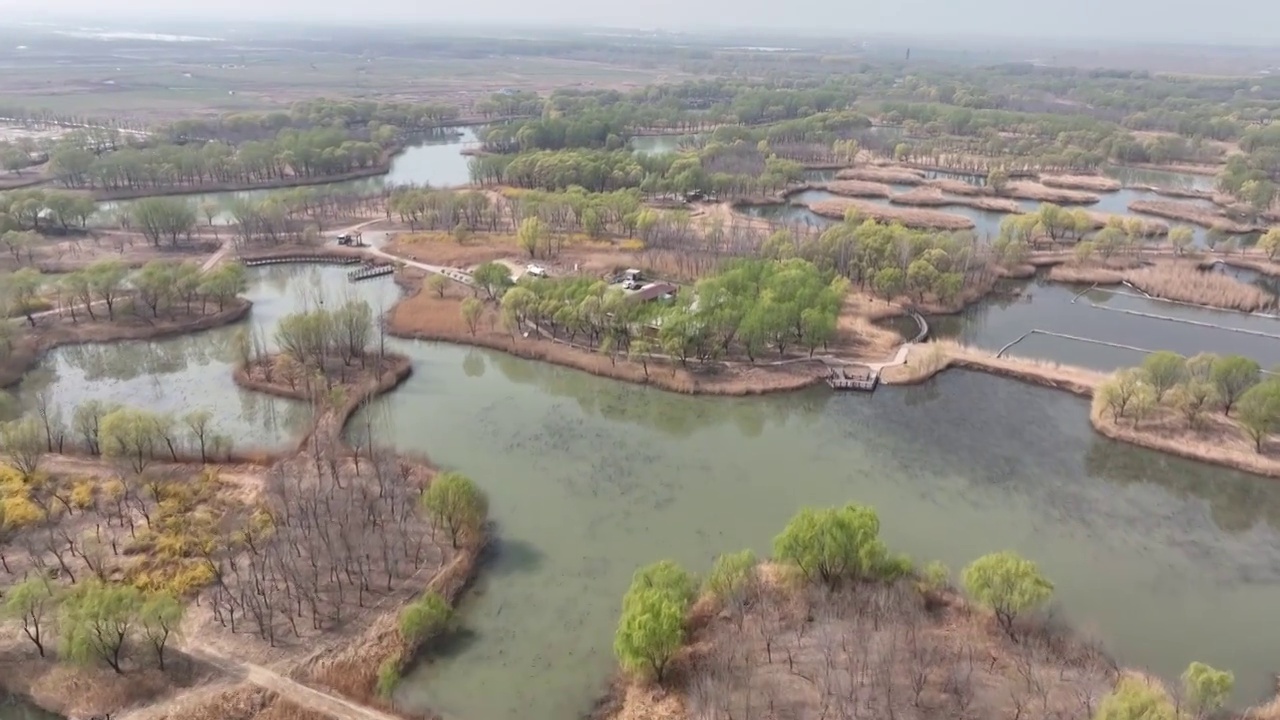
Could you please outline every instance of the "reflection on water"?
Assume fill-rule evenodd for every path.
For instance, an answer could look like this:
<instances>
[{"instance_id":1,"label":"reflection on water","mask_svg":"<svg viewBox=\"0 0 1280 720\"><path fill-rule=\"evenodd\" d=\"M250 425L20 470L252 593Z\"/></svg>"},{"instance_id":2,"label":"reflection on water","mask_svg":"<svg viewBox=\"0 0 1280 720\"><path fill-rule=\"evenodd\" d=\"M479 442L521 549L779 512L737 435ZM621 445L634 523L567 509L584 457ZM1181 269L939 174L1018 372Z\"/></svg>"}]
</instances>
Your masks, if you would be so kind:
<instances>
[{"instance_id":1,"label":"reflection on water","mask_svg":"<svg viewBox=\"0 0 1280 720\"><path fill-rule=\"evenodd\" d=\"M1273 658L1272 608L1280 598L1280 485L1112 443L1090 431L1085 402L1072 396L981 375L953 371L921 387L842 395L816 390L763 398L692 398L610 381L498 354L425 343L396 343L414 358L416 372L405 385L369 410L400 448L426 452L441 466L469 473L490 492L498 539L496 558L483 571L461 614L464 631L442 656L413 672L402 685L398 701L412 708L433 707L461 717L544 719L571 717L587 709L614 666L610 647L619 598L636 566L668 556L703 572L717 553L748 546L767 553L772 537L799 506L857 502L877 506L890 544L921 559L939 558L956 568L986 552L1012 547L1038 561L1058 584L1058 597L1073 622L1100 635L1122 660L1174 677L1193 658L1234 670L1248 699L1267 689Z\"/></svg>"},{"instance_id":2,"label":"reflection on water","mask_svg":"<svg viewBox=\"0 0 1280 720\"><path fill-rule=\"evenodd\" d=\"M299 265L270 267L250 271L249 299L255 303L249 320L233 326L159 340L63 346L47 354L39 365L24 377L17 394L28 408L34 407L41 393L68 423L76 406L90 399L135 406L181 416L198 409L213 412L216 432L227 435L238 448L273 448L289 444L306 426L310 417L309 404L240 389L231 381L236 358L233 339L242 328L255 332L273 348L275 326L283 316L318 304L358 297L369 301L376 313L393 305L399 291L388 277L352 285L346 280L344 268Z\"/></svg>"}]
</instances>

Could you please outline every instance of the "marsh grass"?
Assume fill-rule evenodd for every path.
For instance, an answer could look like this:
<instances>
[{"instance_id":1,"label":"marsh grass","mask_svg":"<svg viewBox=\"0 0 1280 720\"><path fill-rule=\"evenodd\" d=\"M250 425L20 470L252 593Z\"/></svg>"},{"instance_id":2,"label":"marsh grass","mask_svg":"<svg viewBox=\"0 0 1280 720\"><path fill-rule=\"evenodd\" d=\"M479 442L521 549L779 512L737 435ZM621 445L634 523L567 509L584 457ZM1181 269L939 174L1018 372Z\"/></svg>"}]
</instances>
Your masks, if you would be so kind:
<instances>
[{"instance_id":1,"label":"marsh grass","mask_svg":"<svg viewBox=\"0 0 1280 720\"><path fill-rule=\"evenodd\" d=\"M1159 298L1245 312L1255 312L1275 307L1276 297L1262 289L1240 281L1223 273L1200 271L1190 264L1167 262L1126 273L1126 278L1131 284L1148 294Z\"/></svg>"}]
</instances>

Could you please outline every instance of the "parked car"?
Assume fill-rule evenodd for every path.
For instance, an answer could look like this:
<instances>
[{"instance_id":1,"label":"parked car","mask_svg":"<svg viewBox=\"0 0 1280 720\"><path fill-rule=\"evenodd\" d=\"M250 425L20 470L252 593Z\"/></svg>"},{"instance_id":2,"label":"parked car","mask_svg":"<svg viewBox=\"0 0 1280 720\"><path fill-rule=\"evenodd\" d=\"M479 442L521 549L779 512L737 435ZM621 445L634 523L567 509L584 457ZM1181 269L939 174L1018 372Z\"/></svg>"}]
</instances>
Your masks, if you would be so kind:
<instances>
[{"instance_id":1,"label":"parked car","mask_svg":"<svg viewBox=\"0 0 1280 720\"><path fill-rule=\"evenodd\" d=\"M546 269L538 265L530 264L526 268L526 274L534 277L543 278L549 277Z\"/></svg>"}]
</instances>

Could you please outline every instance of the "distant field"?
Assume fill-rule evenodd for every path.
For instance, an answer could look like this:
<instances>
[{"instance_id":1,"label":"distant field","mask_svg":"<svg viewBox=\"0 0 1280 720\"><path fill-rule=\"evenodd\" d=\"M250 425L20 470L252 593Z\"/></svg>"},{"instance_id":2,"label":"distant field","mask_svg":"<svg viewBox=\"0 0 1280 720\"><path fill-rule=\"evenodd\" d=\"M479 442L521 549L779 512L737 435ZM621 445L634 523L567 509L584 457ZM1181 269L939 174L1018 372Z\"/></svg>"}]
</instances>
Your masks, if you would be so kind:
<instances>
[{"instance_id":1,"label":"distant field","mask_svg":"<svg viewBox=\"0 0 1280 720\"><path fill-rule=\"evenodd\" d=\"M541 57L505 57L470 59L439 57L411 58L304 52L282 50L273 56L257 48L240 54L233 48L204 46L183 56L166 47L168 56L75 57L63 54L43 57L0 57L0 105L47 109L70 114L126 116L153 121L205 112L220 112L278 107L296 100L320 96L365 97L392 100L449 102L466 108L474 101L503 88L546 91L559 87L623 89L689 77L676 70L630 68L599 62Z\"/></svg>"}]
</instances>

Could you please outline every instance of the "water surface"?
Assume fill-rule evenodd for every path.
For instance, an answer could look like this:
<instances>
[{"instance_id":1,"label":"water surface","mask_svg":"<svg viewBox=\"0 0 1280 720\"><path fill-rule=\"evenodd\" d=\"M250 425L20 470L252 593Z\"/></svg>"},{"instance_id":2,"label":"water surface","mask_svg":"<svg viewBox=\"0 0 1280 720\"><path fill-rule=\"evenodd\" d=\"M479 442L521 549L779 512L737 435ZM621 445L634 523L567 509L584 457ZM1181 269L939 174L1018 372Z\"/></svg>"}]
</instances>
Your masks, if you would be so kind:
<instances>
[{"instance_id":1,"label":"water surface","mask_svg":"<svg viewBox=\"0 0 1280 720\"><path fill-rule=\"evenodd\" d=\"M272 449L290 444L305 429L310 418L310 405L239 388L231 379L238 358L234 339L242 329L256 334L273 349L275 328L282 316L327 302L340 302L349 296L368 300L376 313L393 305L398 294L395 284L386 277L355 284L348 283L344 267L278 266L250 270L249 298L254 304L250 317L235 325L167 339L63 346L52 351L21 382L17 395L30 410L42 392L68 423L77 405L91 399L172 413L179 417L198 409L213 412L216 432L227 435L237 448Z\"/></svg>"},{"instance_id":2,"label":"water surface","mask_svg":"<svg viewBox=\"0 0 1280 720\"><path fill-rule=\"evenodd\" d=\"M499 545L461 611L461 629L437 658L408 675L397 699L409 708L435 708L462 718L557 720L586 711L615 666L610 647L621 595L637 566L667 557L704 572L717 553L749 547L766 554L772 538L800 506L862 502L878 508L889 544L922 559L938 558L956 568L987 552L1012 548L1038 561L1058 586L1057 596L1069 620L1104 639L1121 660L1174 677L1193 659L1236 671L1242 695L1252 700L1269 689L1277 633L1269 620L1280 597L1280 485L1109 442L1091 432L1084 400L980 374L953 372L918 388L835 395L823 389L763 398L709 400L664 393L483 351L423 343L405 343L416 371L406 384L370 409L398 447L426 452L441 466L471 474L490 494Z\"/></svg>"}]
</instances>

